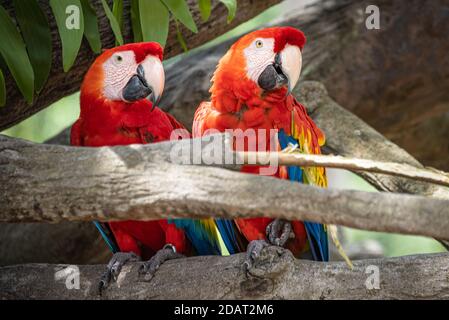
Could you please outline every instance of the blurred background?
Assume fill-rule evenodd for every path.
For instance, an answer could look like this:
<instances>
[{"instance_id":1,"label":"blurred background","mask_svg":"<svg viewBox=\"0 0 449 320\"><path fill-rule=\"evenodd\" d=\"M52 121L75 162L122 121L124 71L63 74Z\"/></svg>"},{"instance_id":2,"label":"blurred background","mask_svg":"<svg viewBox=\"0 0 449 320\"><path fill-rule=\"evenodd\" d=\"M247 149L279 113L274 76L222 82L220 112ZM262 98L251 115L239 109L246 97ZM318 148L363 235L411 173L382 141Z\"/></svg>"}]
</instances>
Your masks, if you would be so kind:
<instances>
[{"instance_id":1,"label":"blurred background","mask_svg":"<svg viewBox=\"0 0 449 320\"><path fill-rule=\"evenodd\" d=\"M408 236L341 228L341 232L345 249L351 256L355 257L359 251L369 250L373 256L382 255L389 257L421 253L429 253L446 251L443 246L433 239L416 236ZM79 93L75 93L60 100L49 107L13 127L1 132L3 134L41 143L54 136L72 124L77 118L79 114ZM288 0L271 8L264 13L206 44L189 52L182 54L187 55L195 51L221 42L263 25L274 24L277 19L297 10L307 10L307 6L311 1L304 1ZM357 175L347 171L334 169L328 170L329 185L330 188L361 190L372 192L377 192L373 187ZM170 64L178 60L183 55L179 55L166 61L165 64Z\"/></svg>"}]
</instances>

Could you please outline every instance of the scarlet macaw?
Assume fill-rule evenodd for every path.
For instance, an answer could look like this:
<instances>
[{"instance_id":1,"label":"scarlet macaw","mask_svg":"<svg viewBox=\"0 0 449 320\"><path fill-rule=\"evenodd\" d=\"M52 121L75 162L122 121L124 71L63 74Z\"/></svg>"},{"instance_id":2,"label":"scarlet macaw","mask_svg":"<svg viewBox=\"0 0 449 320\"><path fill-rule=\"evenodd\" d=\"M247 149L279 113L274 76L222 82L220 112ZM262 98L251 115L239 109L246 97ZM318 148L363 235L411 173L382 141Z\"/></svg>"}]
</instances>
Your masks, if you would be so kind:
<instances>
[{"instance_id":1,"label":"scarlet macaw","mask_svg":"<svg viewBox=\"0 0 449 320\"><path fill-rule=\"evenodd\" d=\"M165 77L162 62L163 50L160 44L149 42L123 45L103 52L94 62L85 76L81 87L80 98L80 116L71 129L71 144L77 146L88 146L92 147L152 143L169 139L173 129L183 129L184 127L170 115L155 107L164 88ZM150 279L161 263L190 253L191 245L182 230L164 220L157 221L121 221L105 223L94 222L114 253L100 282L100 291L108 285L112 277L116 277L125 263L132 260L151 259L144 263L142 270Z\"/></svg>"},{"instance_id":2,"label":"scarlet macaw","mask_svg":"<svg viewBox=\"0 0 449 320\"><path fill-rule=\"evenodd\" d=\"M302 153L321 154L320 147L324 144L325 136L308 115L304 106L299 103L291 93L299 78L302 61L302 49L307 39L301 31L291 27L273 27L249 33L238 40L221 59L212 78L211 101L201 103L195 114L192 133L195 138L207 134L207 130L214 129L221 131L228 129L253 129L257 132L265 128L267 136L266 146L258 146L256 151L269 151L269 129L276 129L278 133L278 141L281 149L294 146ZM314 260L328 261L328 241L326 227L318 223L295 221L289 222L278 219L255 218L230 220L217 219L216 223L229 253L247 250L245 265L248 269L262 249L269 244L288 247L296 256L302 255L309 247ZM325 187L327 183L324 167L278 167L274 177ZM248 173L259 174L263 167L251 166L243 166L242 171ZM248 152L248 143L243 147ZM249 243L246 249L245 238Z\"/></svg>"}]
</instances>

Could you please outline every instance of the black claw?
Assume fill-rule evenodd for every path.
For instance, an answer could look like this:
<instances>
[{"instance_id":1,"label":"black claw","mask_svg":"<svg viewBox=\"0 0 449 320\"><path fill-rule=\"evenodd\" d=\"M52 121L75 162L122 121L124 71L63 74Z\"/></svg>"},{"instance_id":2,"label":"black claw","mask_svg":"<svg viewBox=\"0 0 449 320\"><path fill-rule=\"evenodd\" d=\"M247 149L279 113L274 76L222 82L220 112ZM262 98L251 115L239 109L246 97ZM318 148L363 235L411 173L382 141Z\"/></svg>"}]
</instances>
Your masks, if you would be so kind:
<instances>
[{"instance_id":1,"label":"black claw","mask_svg":"<svg viewBox=\"0 0 449 320\"><path fill-rule=\"evenodd\" d=\"M134 261L139 261L140 257L135 254L131 252L116 252L113 256L109 262L106 270L103 274L99 282L98 286L98 290L100 297L104 290L108 287L111 280L112 279L116 280L122 268L127 262Z\"/></svg>"},{"instance_id":2,"label":"black claw","mask_svg":"<svg viewBox=\"0 0 449 320\"><path fill-rule=\"evenodd\" d=\"M139 268L139 273L144 274L144 281L150 281L154 276L156 272L162 264L166 261L180 258L184 257L184 255L177 253L175 248L172 244L167 244L152 257L147 262L143 263L140 269Z\"/></svg>"},{"instance_id":3,"label":"black claw","mask_svg":"<svg viewBox=\"0 0 449 320\"><path fill-rule=\"evenodd\" d=\"M292 232L292 226L290 222L282 219L276 219L267 226L266 231L266 235L270 244L283 247L286 243L293 233Z\"/></svg>"},{"instance_id":4,"label":"black claw","mask_svg":"<svg viewBox=\"0 0 449 320\"><path fill-rule=\"evenodd\" d=\"M245 260L243 264L243 268L246 273L246 275L249 271L249 270L253 265L255 260L259 257L262 250L271 244L268 243L264 240L252 240L248 245Z\"/></svg>"}]
</instances>

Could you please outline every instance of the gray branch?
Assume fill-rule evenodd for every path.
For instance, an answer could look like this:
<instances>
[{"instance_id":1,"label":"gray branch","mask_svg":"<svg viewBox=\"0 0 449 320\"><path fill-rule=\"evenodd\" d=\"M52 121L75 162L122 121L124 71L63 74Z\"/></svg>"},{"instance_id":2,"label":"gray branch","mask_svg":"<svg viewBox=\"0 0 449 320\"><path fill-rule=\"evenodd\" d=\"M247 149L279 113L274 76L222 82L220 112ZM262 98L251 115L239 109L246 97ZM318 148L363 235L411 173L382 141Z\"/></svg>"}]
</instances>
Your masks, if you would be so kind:
<instances>
[{"instance_id":1,"label":"gray branch","mask_svg":"<svg viewBox=\"0 0 449 320\"><path fill-rule=\"evenodd\" d=\"M0 136L0 204L2 208L0 222L46 222L106 220L147 220L174 217L205 218L211 216L228 218L247 217L277 217L292 220L307 220L348 226L362 229L424 235L449 240L449 199L435 199L421 196L324 189L268 177L242 174L221 168L172 164L171 155L180 150L192 150L194 140L173 141L148 145L88 148L38 144ZM226 136L218 135L214 139L202 138L203 151L208 150L204 147L219 138L222 145L226 144Z\"/></svg>"},{"instance_id":2,"label":"gray branch","mask_svg":"<svg viewBox=\"0 0 449 320\"><path fill-rule=\"evenodd\" d=\"M296 259L287 251L279 251L272 246L263 251L260 260L247 276L241 270L244 254L239 254L227 257L211 256L196 257L169 261L162 265L150 282L143 281L138 274L139 263L125 265L116 283L111 284L101 298L105 299L296 299L449 299L449 288L447 274L449 270L449 254L440 254L409 256L397 258L364 260L354 261L354 269L350 270L343 262L323 263ZM29 264L4 267L0 267L0 299L98 299L97 286L99 277L106 267L105 265L79 265L80 277L80 289L67 289L66 284L71 278L59 277L55 281L55 273L64 269L65 265ZM379 283L370 279L376 271L378 267Z\"/></svg>"}]
</instances>

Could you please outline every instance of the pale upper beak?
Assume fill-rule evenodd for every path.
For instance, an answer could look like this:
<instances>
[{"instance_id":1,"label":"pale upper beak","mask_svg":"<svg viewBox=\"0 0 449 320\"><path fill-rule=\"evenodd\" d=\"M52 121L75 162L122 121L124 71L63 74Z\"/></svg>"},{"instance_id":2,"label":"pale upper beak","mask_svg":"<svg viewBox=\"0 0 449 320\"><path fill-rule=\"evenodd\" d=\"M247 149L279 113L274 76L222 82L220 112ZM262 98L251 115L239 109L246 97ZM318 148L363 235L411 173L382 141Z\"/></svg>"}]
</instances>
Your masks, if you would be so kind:
<instances>
[{"instance_id":1,"label":"pale upper beak","mask_svg":"<svg viewBox=\"0 0 449 320\"><path fill-rule=\"evenodd\" d=\"M299 47L290 45L287 45L283 50L275 55L275 58L272 64L268 65L260 75L258 79L258 85L263 89L267 91L278 89L282 87L287 86L289 94L291 92L298 82L301 70L302 60L302 56Z\"/></svg>"},{"instance_id":2,"label":"pale upper beak","mask_svg":"<svg viewBox=\"0 0 449 320\"><path fill-rule=\"evenodd\" d=\"M288 79L288 91L291 92L294 88L298 82L301 70L302 64L302 55L299 47L291 45L287 45L280 53L281 67L283 73Z\"/></svg>"},{"instance_id":3,"label":"pale upper beak","mask_svg":"<svg viewBox=\"0 0 449 320\"><path fill-rule=\"evenodd\" d=\"M159 58L152 56L147 56L144 61L137 66L136 72L130 79L123 89L122 94L125 101L131 102L147 98L152 102L154 108L159 101L164 89L165 75L162 63Z\"/></svg>"}]
</instances>

